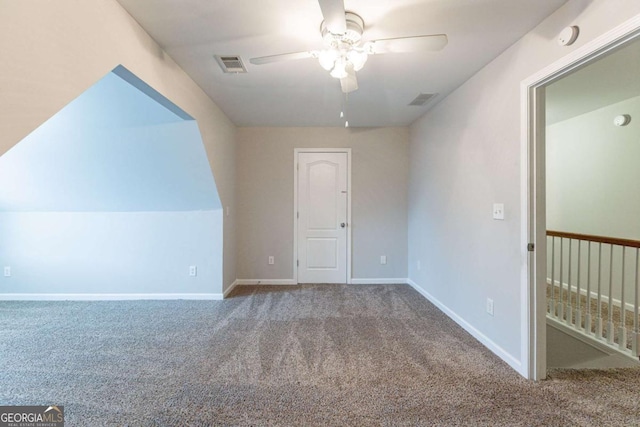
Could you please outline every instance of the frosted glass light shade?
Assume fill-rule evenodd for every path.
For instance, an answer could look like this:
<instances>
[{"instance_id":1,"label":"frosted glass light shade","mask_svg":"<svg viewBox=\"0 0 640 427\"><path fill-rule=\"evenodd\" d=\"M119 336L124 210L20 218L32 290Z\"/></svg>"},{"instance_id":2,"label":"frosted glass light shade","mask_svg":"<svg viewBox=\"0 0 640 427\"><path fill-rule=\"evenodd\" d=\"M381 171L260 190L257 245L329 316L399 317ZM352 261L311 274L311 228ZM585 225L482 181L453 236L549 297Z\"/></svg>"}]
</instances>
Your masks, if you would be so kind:
<instances>
[{"instance_id":1,"label":"frosted glass light shade","mask_svg":"<svg viewBox=\"0 0 640 427\"><path fill-rule=\"evenodd\" d=\"M325 70L329 71L333 69L335 62L339 55L337 51L333 49L328 50L324 50L319 53L318 58L320 64Z\"/></svg>"},{"instance_id":2,"label":"frosted glass light shade","mask_svg":"<svg viewBox=\"0 0 640 427\"><path fill-rule=\"evenodd\" d=\"M354 71L358 71L362 69L366 62L368 58L367 52L362 51L350 50L347 55L348 60L353 64Z\"/></svg>"},{"instance_id":3,"label":"frosted glass light shade","mask_svg":"<svg viewBox=\"0 0 640 427\"><path fill-rule=\"evenodd\" d=\"M333 77L339 79L346 77L347 77L348 74L346 70L347 61L345 61L343 57L339 58L335 61L335 65L333 69L330 74Z\"/></svg>"}]
</instances>

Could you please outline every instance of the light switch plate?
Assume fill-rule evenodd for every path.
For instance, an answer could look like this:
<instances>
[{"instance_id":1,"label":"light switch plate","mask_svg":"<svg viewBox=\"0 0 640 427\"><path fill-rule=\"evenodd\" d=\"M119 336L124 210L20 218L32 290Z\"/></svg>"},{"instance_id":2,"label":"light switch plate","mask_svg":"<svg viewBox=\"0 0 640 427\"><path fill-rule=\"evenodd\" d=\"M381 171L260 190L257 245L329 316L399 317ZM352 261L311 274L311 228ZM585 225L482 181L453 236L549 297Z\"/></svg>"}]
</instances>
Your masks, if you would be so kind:
<instances>
[{"instance_id":1,"label":"light switch plate","mask_svg":"<svg viewBox=\"0 0 640 427\"><path fill-rule=\"evenodd\" d=\"M194 277L198 276L197 275L197 266L190 266L189 269L189 276Z\"/></svg>"},{"instance_id":2,"label":"light switch plate","mask_svg":"<svg viewBox=\"0 0 640 427\"><path fill-rule=\"evenodd\" d=\"M498 220L504 220L504 204L500 203L494 203L493 206L493 219Z\"/></svg>"},{"instance_id":3,"label":"light switch plate","mask_svg":"<svg viewBox=\"0 0 640 427\"><path fill-rule=\"evenodd\" d=\"M382 255L380 258L380 264L385 265L387 264L387 259L386 255Z\"/></svg>"},{"instance_id":4,"label":"light switch plate","mask_svg":"<svg viewBox=\"0 0 640 427\"><path fill-rule=\"evenodd\" d=\"M268 265L274 265L275 262L274 257L275 256L269 256L268 259Z\"/></svg>"},{"instance_id":5,"label":"light switch plate","mask_svg":"<svg viewBox=\"0 0 640 427\"><path fill-rule=\"evenodd\" d=\"M486 313L492 316L494 315L494 302L492 299L488 298L487 297L486 304Z\"/></svg>"},{"instance_id":6,"label":"light switch plate","mask_svg":"<svg viewBox=\"0 0 640 427\"><path fill-rule=\"evenodd\" d=\"M10 277L11 275L11 267L9 266L5 266L4 269L4 277Z\"/></svg>"}]
</instances>

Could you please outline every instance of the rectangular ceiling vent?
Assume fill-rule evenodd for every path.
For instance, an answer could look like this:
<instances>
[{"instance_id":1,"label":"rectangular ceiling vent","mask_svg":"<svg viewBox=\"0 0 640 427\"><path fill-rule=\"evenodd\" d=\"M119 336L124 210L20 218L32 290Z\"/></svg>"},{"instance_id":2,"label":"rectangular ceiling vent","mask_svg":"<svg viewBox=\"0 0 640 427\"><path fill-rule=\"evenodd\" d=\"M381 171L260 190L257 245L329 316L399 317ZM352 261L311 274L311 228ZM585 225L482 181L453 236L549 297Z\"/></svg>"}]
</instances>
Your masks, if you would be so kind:
<instances>
[{"instance_id":1,"label":"rectangular ceiling vent","mask_svg":"<svg viewBox=\"0 0 640 427\"><path fill-rule=\"evenodd\" d=\"M215 55L215 57L218 62L224 73L247 73L247 69L244 65L240 56L228 55Z\"/></svg>"},{"instance_id":2,"label":"rectangular ceiling vent","mask_svg":"<svg viewBox=\"0 0 640 427\"><path fill-rule=\"evenodd\" d=\"M407 105L412 106L421 106L425 105L428 101L435 97L438 94L427 94L421 93L410 103Z\"/></svg>"}]
</instances>

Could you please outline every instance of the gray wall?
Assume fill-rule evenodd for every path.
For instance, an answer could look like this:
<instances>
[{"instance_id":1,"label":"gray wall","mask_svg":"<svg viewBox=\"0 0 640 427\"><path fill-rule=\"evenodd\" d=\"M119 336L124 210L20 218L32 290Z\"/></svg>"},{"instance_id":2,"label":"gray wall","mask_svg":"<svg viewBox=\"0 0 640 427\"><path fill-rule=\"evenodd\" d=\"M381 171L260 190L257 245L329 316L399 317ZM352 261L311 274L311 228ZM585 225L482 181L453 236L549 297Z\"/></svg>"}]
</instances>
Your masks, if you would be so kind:
<instances>
[{"instance_id":1,"label":"gray wall","mask_svg":"<svg viewBox=\"0 0 640 427\"><path fill-rule=\"evenodd\" d=\"M457 316L485 337L499 355L516 367L522 359L521 346L526 337L521 335L521 249L520 116L520 82L543 68L640 12L640 2L625 0L571 0L475 75L411 126L410 148L409 221L409 277ZM579 25L580 37L572 47L560 47L556 41L557 35L567 25ZM495 201L505 203L506 217L504 221L492 221L492 205ZM489 316L485 311L487 297L494 300L494 316ZM418 259L423 266L417 270Z\"/></svg>"},{"instance_id":2,"label":"gray wall","mask_svg":"<svg viewBox=\"0 0 640 427\"><path fill-rule=\"evenodd\" d=\"M237 136L238 270L238 279L293 279L293 220L294 148L352 148L352 277L357 278L405 278L407 274L407 210L408 152L408 128L349 129L339 128L238 128ZM275 256L275 265L271 266L266 263L269 255ZM387 255L387 265L380 265L380 255Z\"/></svg>"},{"instance_id":3,"label":"gray wall","mask_svg":"<svg viewBox=\"0 0 640 427\"><path fill-rule=\"evenodd\" d=\"M210 99L115 0L83 2L68 0L61 0L54 2L40 2L24 1L2 3L0 48L5 66L0 74L0 85L3 89L0 99L0 156L51 116L114 68L121 64L197 120L222 205L230 208L230 216L224 216L224 287L228 287L236 278L235 263L235 126Z\"/></svg>"}]
</instances>

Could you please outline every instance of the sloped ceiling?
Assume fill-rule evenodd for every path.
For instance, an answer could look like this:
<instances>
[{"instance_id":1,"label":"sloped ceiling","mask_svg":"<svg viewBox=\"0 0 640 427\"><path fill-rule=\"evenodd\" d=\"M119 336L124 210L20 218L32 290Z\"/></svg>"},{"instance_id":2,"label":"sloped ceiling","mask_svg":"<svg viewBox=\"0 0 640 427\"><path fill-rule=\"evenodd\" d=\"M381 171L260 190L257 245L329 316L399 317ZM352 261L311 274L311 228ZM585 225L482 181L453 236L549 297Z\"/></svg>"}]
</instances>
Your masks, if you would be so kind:
<instances>
[{"instance_id":1,"label":"sloped ceiling","mask_svg":"<svg viewBox=\"0 0 640 427\"><path fill-rule=\"evenodd\" d=\"M196 121L182 118L175 108L171 110L112 72L103 78L34 131L0 158L0 182L11 184L0 186L0 211L175 211L208 210L220 208L220 202Z\"/></svg>"}]
</instances>

